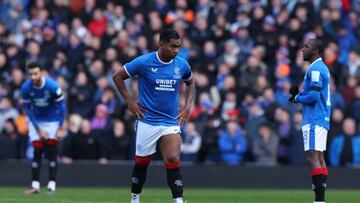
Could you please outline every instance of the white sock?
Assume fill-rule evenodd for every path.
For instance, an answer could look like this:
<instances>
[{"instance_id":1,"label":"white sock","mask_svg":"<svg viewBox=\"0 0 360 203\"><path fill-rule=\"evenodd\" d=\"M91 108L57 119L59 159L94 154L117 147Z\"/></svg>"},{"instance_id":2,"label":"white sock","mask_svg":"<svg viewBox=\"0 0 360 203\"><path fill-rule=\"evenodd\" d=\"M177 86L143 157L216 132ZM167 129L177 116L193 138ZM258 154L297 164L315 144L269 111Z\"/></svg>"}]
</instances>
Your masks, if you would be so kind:
<instances>
[{"instance_id":1,"label":"white sock","mask_svg":"<svg viewBox=\"0 0 360 203\"><path fill-rule=\"evenodd\" d=\"M138 194L132 193L131 198L131 203L140 203L140 194Z\"/></svg>"},{"instance_id":2,"label":"white sock","mask_svg":"<svg viewBox=\"0 0 360 203\"><path fill-rule=\"evenodd\" d=\"M174 199L174 203L183 203L183 198L181 197L176 198Z\"/></svg>"},{"instance_id":3,"label":"white sock","mask_svg":"<svg viewBox=\"0 0 360 203\"><path fill-rule=\"evenodd\" d=\"M47 188L53 190L51 191L55 191L56 187L56 182L54 181L49 181L48 184Z\"/></svg>"},{"instance_id":4,"label":"white sock","mask_svg":"<svg viewBox=\"0 0 360 203\"><path fill-rule=\"evenodd\" d=\"M315 201L314 203L326 203L324 202L319 202Z\"/></svg>"},{"instance_id":5,"label":"white sock","mask_svg":"<svg viewBox=\"0 0 360 203\"><path fill-rule=\"evenodd\" d=\"M37 190L40 190L40 182L38 181L32 181L31 187Z\"/></svg>"}]
</instances>

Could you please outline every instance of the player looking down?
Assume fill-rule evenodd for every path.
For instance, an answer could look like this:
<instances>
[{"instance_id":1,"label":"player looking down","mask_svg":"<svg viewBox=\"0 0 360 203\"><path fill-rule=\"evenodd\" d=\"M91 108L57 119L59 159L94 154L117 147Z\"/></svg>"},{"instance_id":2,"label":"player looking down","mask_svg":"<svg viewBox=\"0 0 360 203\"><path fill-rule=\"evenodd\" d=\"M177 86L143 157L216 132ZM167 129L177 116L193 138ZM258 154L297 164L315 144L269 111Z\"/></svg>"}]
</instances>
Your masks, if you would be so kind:
<instances>
[{"instance_id":1,"label":"player looking down","mask_svg":"<svg viewBox=\"0 0 360 203\"><path fill-rule=\"evenodd\" d=\"M157 144L161 153L167 173L167 181L172 193L173 198L175 203L183 203L183 184L180 172L180 149L181 145L180 126L188 118L195 91L195 85L193 81L191 68L185 60L177 56L181 43L179 34L172 30L163 30L160 34L159 47L158 51L154 52L138 57L126 64L118 71L113 75L113 79L119 91L127 103L129 110L137 117L136 132L136 149L135 164L132 175L132 203L139 203L140 195L143 185L145 181L147 168L151 160L151 155L155 153ZM138 81L139 103L130 96L125 85L124 80L138 75ZM179 113L179 89L183 80L188 90L185 105Z\"/></svg>"}]
</instances>

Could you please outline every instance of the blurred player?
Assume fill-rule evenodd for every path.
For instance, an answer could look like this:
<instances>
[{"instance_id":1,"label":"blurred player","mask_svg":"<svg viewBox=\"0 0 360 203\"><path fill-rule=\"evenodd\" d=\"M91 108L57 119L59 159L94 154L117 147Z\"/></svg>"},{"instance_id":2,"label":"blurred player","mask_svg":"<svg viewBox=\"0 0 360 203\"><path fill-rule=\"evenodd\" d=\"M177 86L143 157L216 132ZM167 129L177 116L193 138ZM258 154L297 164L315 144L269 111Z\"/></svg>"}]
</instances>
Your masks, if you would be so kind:
<instances>
[{"instance_id":1,"label":"blurred player","mask_svg":"<svg viewBox=\"0 0 360 203\"><path fill-rule=\"evenodd\" d=\"M325 197L326 181L328 174L328 170L324 158L324 152L326 149L327 134L329 129L329 123L331 111L330 92L330 74L328 69L322 60L321 56L323 51L323 45L318 39L308 40L302 51L304 61L309 61L311 64L304 77L303 91L299 93L298 87L292 86L290 90L290 96L289 101L296 103L301 103L303 106L303 116L302 127L304 142L304 146L306 153L306 157L312 168L311 172L313 187L315 194L315 203L321 203L325 202Z\"/></svg>"},{"instance_id":2,"label":"blurred player","mask_svg":"<svg viewBox=\"0 0 360 203\"><path fill-rule=\"evenodd\" d=\"M163 30L160 34L159 49L155 52L141 56L126 64L118 71L114 74L113 79L119 91L127 102L129 110L137 117L136 138L136 149L135 164L132 175L132 203L139 203L140 195L143 185L145 181L147 168L151 160L151 155L156 152L156 146L158 145L163 158L164 164L167 171L167 180L173 196L175 203L183 203L183 195L182 178L180 172L180 149L181 145L180 126L188 118L195 91L195 85L192 78L192 73L189 64L183 59L177 56L181 43L179 34L171 30ZM132 76L139 76L139 103L136 102L129 94L123 81ZM188 88L188 94L186 99L184 108L179 112L179 89L182 81L184 81Z\"/></svg>"},{"instance_id":3,"label":"blurred player","mask_svg":"<svg viewBox=\"0 0 360 203\"><path fill-rule=\"evenodd\" d=\"M30 80L25 81L21 88L22 99L24 110L30 121L29 124L29 136L33 146L34 150L32 165L32 181L31 188L24 193L27 194L35 194L40 192L40 183L39 181L42 157L44 150L49 161L49 181L47 187L48 194L54 193L56 188L57 160L57 136L63 124L65 116L65 103L63 94L61 89L55 81L41 74L41 65L37 63L29 63L27 69Z\"/></svg>"}]
</instances>

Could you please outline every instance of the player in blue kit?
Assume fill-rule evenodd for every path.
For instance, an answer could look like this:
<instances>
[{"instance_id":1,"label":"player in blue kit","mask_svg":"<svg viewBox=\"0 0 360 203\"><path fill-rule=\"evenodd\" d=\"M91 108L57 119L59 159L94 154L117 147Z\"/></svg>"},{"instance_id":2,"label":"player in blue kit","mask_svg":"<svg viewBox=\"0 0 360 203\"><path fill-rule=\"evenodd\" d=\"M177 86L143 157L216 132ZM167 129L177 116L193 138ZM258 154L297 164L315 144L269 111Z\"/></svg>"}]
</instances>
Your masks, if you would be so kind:
<instances>
[{"instance_id":1,"label":"player in blue kit","mask_svg":"<svg viewBox=\"0 0 360 203\"><path fill-rule=\"evenodd\" d=\"M129 110L137 117L136 138L136 149L135 164L132 175L132 199L131 203L139 203L140 195L143 185L145 181L147 168L151 160L151 155L156 152L157 144L162 155L165 167L167 171L167 180L173 196L174 203L183 203L183 195L182 178L180 172L180 150L181 144L180 129L180 125L188 118L195 91L195 85L192 78L192 72L188 63L182 58L177 56L181 43L179 34L171 30L164 30L160 33L159 50L139 57L126 64L118 71L113 75L113 79L119 91L127 102ZM128 78L138 76L138 81L139 103L130 96L126 88L124 81ZM179 113L179 89L182 81L184 81L188 90L185 105Z\"/></svg>"},{"instance_id":2,"label":"player in blue kit","mask_svg":"<svg viewBox=\"0 0 360 203\"><path fill-rule=\"evenodd\" d=\"M315 203L321 203L325 202L325 197L326 181L328 174L328 172L324 158L324 152L326 149L326 143L331 111L330 84L330 74L328 69L321 57L323 50L323 44L317 39L312 39L306 43L303 49L303 57L304 61L309 61L311 64L304 77L303 91L299 93L298 87L292 86L290 90L290 96L289 100L294 103L301 103L303 106L303 114L302 127L304 142L304 146L306 153L306 157L312 168L311 172L313 187L315 194Z\"/></svg>"},{"instance_id":3,"label":"player in blue kit","mask_svg":"<svg viewBox=\"0 0 360 203\"><path fill-rule=\"evenodd\" d=\"M27 69L30 79L24 82L21 88L21 92L24 111L29 119L29 136L34 148L32 167L32 181L31 188L24 193L27 194L35 194L40 192L40 184L39 180L40 174L42 155L44 150L49 160L49 181L47 187L47 193L50 194L54 193L56 188L57 160L57 135L62 127L65 117L65 103L63 94L61 89L55 81L41 74L41 65L37 63L31 63L27 65Z\"/></svg>"}]
</instances>

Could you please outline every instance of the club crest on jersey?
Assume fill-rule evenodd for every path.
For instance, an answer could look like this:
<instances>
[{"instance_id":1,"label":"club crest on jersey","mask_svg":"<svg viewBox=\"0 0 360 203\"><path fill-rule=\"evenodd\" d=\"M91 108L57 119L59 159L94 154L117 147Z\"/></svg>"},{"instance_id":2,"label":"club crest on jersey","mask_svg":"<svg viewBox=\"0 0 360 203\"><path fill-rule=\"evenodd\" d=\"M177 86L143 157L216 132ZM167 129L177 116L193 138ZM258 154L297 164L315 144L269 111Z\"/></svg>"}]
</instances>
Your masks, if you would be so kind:
<instances>
[{"instance_id":1,"label":"club crest on jersey","mask_svg":"<svg viewBox=\"0 0 360 203\"><path fill-rule=\"evenodd\" d=\"M180 69L177 67L175 67L174 72L174 79L180 79L181 77L180 73Z\"/></svg>"}]
</instances>

